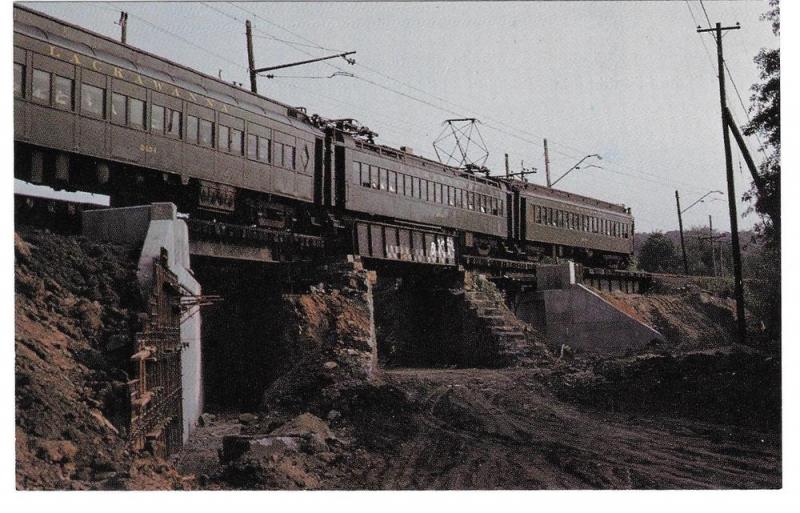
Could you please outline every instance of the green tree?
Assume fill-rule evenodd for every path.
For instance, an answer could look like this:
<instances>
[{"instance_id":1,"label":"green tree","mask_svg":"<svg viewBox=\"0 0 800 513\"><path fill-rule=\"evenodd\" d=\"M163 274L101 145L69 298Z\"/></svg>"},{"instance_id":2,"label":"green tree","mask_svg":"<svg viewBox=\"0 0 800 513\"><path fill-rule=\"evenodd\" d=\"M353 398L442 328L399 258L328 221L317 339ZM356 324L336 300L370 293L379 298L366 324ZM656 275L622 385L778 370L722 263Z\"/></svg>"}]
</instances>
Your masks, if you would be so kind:
<instances>
[{"instance_id":1,"label":"green tree","mask_svg":"<svg viewBox=\"0 0 800 513\"><path fill-rule=\"evenodd\" d=\"M643 244L638 257L639 266L642 270L650 272L671 272L675 270L675 266L677 262L675 247L672 241L659 231L651 234Z\"/></svg>"},{"instance_id":2,"label":"green tree","mask_svg":"<svg viewBox=\"0 0 800 513\"><path fill-rule=\"evenodd\" d=\"M765 138L764 160L760 167L760 174L763 180L763 185L760 189L753 185L745 195L746 200L755 200L754 207L762 220L759 230L770 246L779 247L780 239L780 180L781 164L780 105L780 49L770 49L762 48L754 59L760 70L761 82L753 85L750 110L753 115L749 123L742 129L747 136L757 134ZM773 33L779 36L780 28L780 11L779 0L769 0L770 9L761 17L771 22Z\"/></svg>"}]
</instances>

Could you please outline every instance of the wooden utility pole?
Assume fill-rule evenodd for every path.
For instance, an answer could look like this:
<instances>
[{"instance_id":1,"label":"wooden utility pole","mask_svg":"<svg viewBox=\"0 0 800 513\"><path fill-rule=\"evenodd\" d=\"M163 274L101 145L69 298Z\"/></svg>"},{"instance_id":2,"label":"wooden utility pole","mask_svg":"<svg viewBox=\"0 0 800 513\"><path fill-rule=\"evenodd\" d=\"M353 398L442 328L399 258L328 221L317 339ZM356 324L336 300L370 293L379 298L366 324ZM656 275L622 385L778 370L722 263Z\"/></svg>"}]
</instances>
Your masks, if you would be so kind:
<instances>
[{"instance_id":1,"label":"wooden utility pole","mask_svg":"<svg viewBox=\"0 0 800 513\"><path fill-rule=\"evenodd\" d=\"M685 247L684 235L682 219L682 214L680 204L679 192L676 189L675 194L677 208L679 224L680 239L681 245L682 257L685 274L689 275L688 262Z\"/></svg>"},{"instance_id":2,"label":"wooden utility pole","mask_svg":"<svg viewBox=\"0 0 800 513\"><path fill-rule=\"evenodd\" d=\"M252 26L250 20L246 20L246 37L248 60L248 66L250 81L251 92L257 93L257 81L255 69L255 63L252 36Z\"/></svg>"},{"instance_id":3,"label":"wooden utility pole","mask_svg":"<svg viewBox=\"0 0 800 513\"><path fill-rule=\"evenodd\" d=\"M544 142L544 148L545 170L547 187L550 188L551 186L551 181L550 168L548 148L547 140L545 137Z\"/></svg>"},{"instance_id":4,"label":"wooden utility pole","mask_svg":"<svg viewBox=\"0 0 800 513\"><path fill-rule=\"evenodd\" d=\"M714 245L714 240L712 220L712 216L710 215L708 216L709 222L709 241L711 248L711 258L712 262L713 276L717 277L717 272L715 256Z\"/></svg>"},{"instance_id":5,"label":"wooden utility pole","mask_svg":"<svg viewBox=\"0 0 800 513\"><path fill-rule=\"evenodd\" d=\"M726 164L727 192L728 197L731 232L732 255L733 259L735 293L739 342L743 344L746 340L746 325L744 299L741 256L739 241L737 210L731 147L729 132L728 113L726 103L724 65L722 38L722 31L740 29L739 25L724 28L718 21L713 29L697 29L697 32L715 32L717 51L719 88L724 149Z\"/></svg>"}]
</instances>

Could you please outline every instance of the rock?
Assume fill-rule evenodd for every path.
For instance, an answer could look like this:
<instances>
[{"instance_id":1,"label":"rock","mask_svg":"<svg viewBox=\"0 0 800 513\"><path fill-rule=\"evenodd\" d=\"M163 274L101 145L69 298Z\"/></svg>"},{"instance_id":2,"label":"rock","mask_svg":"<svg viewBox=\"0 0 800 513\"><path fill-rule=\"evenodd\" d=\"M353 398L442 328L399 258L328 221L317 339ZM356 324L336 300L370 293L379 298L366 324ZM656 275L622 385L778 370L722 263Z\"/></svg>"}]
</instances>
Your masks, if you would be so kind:
<instances>
[{"instance_id":1,"label":"rock","mask_svg":"<svg viewBox=\"0 0 800 513\"><path fill-rule=\"evenodd\" d=\"M254 414L250 413L244 413L240 415L239 415L238 419L240 423L245 424L251 424L257 421L259 417Z\"/></svg>"},{"instance_id":2,"label":"rock","mask_svg":"<svg viewBox=\"0 0 800 513\"><path fill-rule=\"evenodd\" d=\"M96 301L89 301L86 299L82 298L78 300L73 308L73 315L80 320L82 326L87 329L93 331L99 330L102 326L102 306Z\"/></svg>"},{"instance_id":3,"label":"rock","mask_svg":"<svg viewBox=\"0 0 800 513\"><path fill-rule=\"evenodd\" d=\"M90 410L90 415L96 419L98 423L110 431L116 434L119 434L119 432L115 426L105 417L99 409L94 408Z\"/></svg>"},{"instance_id":4,"label":"rock","mask_svg":"<svg viewBox=\"0 0 800 513\"><path fill-rule=\"evenodd\" d=\"M328 452L329 448L325 440L317 435L311 435L304 439L303 438L302 449L304 452L312 454L324 452Z\"/></svg>"},{"instance_id":5,"label":"rock","mask_svg":"<svg viewBox=\"0 0 800 513\"><path fill-rule=\"evenodd\" d=\"M324 452L317 453L317 458L327 464L331 464L339 458L335 453L328 451Z\"/></svg>"},{"instance_id":6,"label":"rock","mask_svg":"<svg viewBox=\"0 0 800 513\"><path fill-rule=\"evenodd\" d=\"M215 418L215 415L207 413L202 413L198 419L198 425L203 426L207 426L211 424Z\"/></svg>"},{"instance_id":7,"label":"rock","mask_svg":"<svg viewBox=\"0 0 800 513\"><path fill-rule=\"evenodd\" d=\"M338 365L336 362L332 361L328 361L323 365L325 369L332 370L338 367Z\"/></svg>"},{"instance_id":8,"label":"rock","mask_svg":"<svg viewBox=\"0 0 800 513\"><path fill-rule=\"evenodd\" d=\"M78 452L78 448L72 442L63 440L47 440L39 442L38 456L52 463L66 463L72 461Z\"/></svg>"},{"instance_id":9,"label":"rock","mask_svg":"<svg viewBox=\"0 0 800 513\"><path fill-rule=\"evenodd\" d=\"M323 440L335 438L326 422L314 415L309 413L305 413L296 417L273 431L272 435L294 436L315 435L319 436Z\"/></svg>"},{"instance_id":10,"label":"rock","mask_svg":"<svg viewBox=\"0 0 800 513\"><path fill-rule=\"evenodd\" d=\"M19 235L15 232L14 236L15 248L15 255L17 259L23 260L31 255L30 245L19 237Z\"/></svg>"},{"instance_id":11,"label":"rock","mask_svg":"<svg viewBox=\"0 0 800 513\"><path fill-rule=\"evenodd\" d=\"M222 443L222 447L219 451L219 458L222 463L226 463L239 458L244 454L249 451L251 442L250 437L239 435L228 435L223 437Z\"/></svg>"},{"instance_id":12,"label":"rock","mask_svg":"<svg viewBox=\"0 0 800 513\"><path fill-rule=\"evenodd\" d=\"M341 417L341 413L337 410L330 410L327 415L327 420L329 421L333 421Z\"/></svg>"}]
</instances>

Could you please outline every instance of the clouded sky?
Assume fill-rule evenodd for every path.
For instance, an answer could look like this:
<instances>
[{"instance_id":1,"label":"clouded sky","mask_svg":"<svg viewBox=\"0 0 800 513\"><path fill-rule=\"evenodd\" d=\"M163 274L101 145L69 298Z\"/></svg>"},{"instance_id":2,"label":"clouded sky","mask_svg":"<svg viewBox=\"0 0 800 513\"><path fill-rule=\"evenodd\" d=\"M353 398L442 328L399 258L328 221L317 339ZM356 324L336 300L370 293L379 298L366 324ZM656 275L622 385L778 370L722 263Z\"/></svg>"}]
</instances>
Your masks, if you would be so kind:
<instances>
[{"instance_id":1,"label":"clouded sky","mask_svg":"<svg viewBox=\"0 0 800 513\"><path fill-rule=\"evenodd\" d=\"M395 146L405 145L435 159L432 143L449 117L476 117L490 154L487 164L496 175L504 173L503 154L510 153L512 171L523 165L540 169L531 181L544 184L543 137L549 140L552 175L556 178L587 154L601 154L600 167L576 170L558 184L558 188L632 206L639 231L677 228L674 190L679 189L684 207L710 190L726 191L714 39L695 32L697 24L708 25L700 2L581 2L463 3L109 3L25 3L30 7L109 36L118 37L119 10L129 11L128 43L210 74L248 85L243 20L254 22L256 65L263 67L355 49L356 66L341 59L277 71L275 79L259 78L259 93L330 118L353 117L380 134L378 142ZM752 59L761 47L778 47L768 23L758 18L768 8L767 1L703 2L711 23L741 24L743 29L725 33L725 59L745 105L749 105L750 87L759 77ZM701 202L685 214L685 226L705 226L710 213L717 228L728 229L727 201ZM748 171L738 151L734 151L737 196L751 186ZM740 125L747 119L730 79L727 84L729 105ZM757 220L751 213L739 224L748 229ZM322 79L342 70L354 75ZM748 142L754 153L759 145L754 138Z\"/></svg>"}]
</instances>

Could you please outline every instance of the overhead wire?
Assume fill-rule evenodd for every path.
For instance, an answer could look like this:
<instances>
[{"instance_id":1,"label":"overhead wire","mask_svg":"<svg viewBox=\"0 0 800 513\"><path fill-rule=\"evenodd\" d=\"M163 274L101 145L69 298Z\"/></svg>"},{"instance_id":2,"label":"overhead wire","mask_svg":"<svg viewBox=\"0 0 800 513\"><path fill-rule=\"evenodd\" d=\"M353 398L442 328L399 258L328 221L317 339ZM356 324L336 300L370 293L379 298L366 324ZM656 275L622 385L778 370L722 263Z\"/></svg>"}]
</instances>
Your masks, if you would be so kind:
<instances>
[{"instance_id":1,"label":"overhead wire","mask_svg":"<svg viewBox=\"0 0 800 513\"><path fill-rule=\"evenodd\" d=\"M749 111L744 102L728 65L727 60L723 58L723 65L728 76L728 78L733 87L741 107L749 124L752 122L749 114ZM709 29L712 29L712 24L705 6L702 0L698 0L699 3L703 11ZM757 133L754 134L754 135L759 145L761 152L765 152L763 145ZM716 39L716 35L712 37ZM703 42L704 48L706 44ZM701 35L701 41L702 39L702 34L698 34ZM750 153L753 154L752 150ZM732 112L731 115L733 117Z\"/></svg>"},{"instance_id":2,"label":"overhead wire","mask_svg":"<svg viewBox=\"0 0 800 513\"><path fill-rule=\"evenodd\" d=\"M358 66L399 84L457 108L463 111L455 111L446 107L440 106L358 75L354 77L369 84L396 94L449 114L459 116L464 116L464 107L414 86L358 62ZM287 32L302 40L307 42L320 49L325 49L313 41L276 23L267 20L251 10L245 9L232 2L227 3L255 17ZM533 141L483 121L482 126L529 144L539 145L540 141ZM467 112L477 113L479 118L494 121L515 131L537 137L541 136L516 127L469 109ZM639 169L618 162L613 164L618 167L623 167L639 174L656 178L660 176L647 173ZM582 150L559 141L547 139L553 144L584 154ZM552 153L557 153L574 158L578 158L576 154L567 153L557 149L551 149ZM326 64L342 71L342 68L326 61ZM639 179L636 175L627 174L628 176Z\"/></svg>"},{"instance_id":3,"label":"overhead wire","mask_svg":"<svg viewBox=\"0 0 800 513\"><path fill-rule=\"evenodd\" d=\"M248 70L247 66L237 62L232 61L230 58L224 57L181 36L173 32L163 28L138 15L133 15L133 17L139 20L157 30L186 43L193 47L210 55L214 56L243 70ZM354 76L359 80L402 96L412 100L448 113L461 116L464 113L444 108L428 101L378 83L366 78L359 76ZM630 168L645 176L636 175L604 166L607 171L620 175L665 187L674 187L677 181L668 183L661 180L657 180L658 176L649 174L635 168ZM537 144L531 140L485 122L481 125L530 144ZM349 106L355 106L332 97L310 91L306 89L304 90L310 93ZM202 4L210 8L219 13L225 15L236 21L242 22L233 15L212 7L206 3ZM552 152L571 158L577 158L578 154L564 152L559 150L553 150ZM402 134L403 129L395 125L396 134ZM260 16L245 9L241 9L260 19L263 19ZM614 163L611 165L619 167L628 167L620 163ZM283 29L298 37L302 37L287 29ZM695 186L688 190L700 191ZM272 39L284 42L270 35L267 35ZM406 123L406 125L420 128L419 126ZM315 44L316 48L325 49L325 48ZM565 147L570 147L567 145L553 142ZM344 69L334 65L333 67L340 70ZM630 186L628 182L620 184ZM421 91L430 96L436 96ZM307 55L311 55L304 51L300 50ZM279 25L273 23L273 25L280 27ZM397 82L402 84L401 80ZM518 131L524 132L522 129ZM292 43L285 43L290 45ZM297 89L304 89L299 87Z\"/></svg>"}]
</instances>

